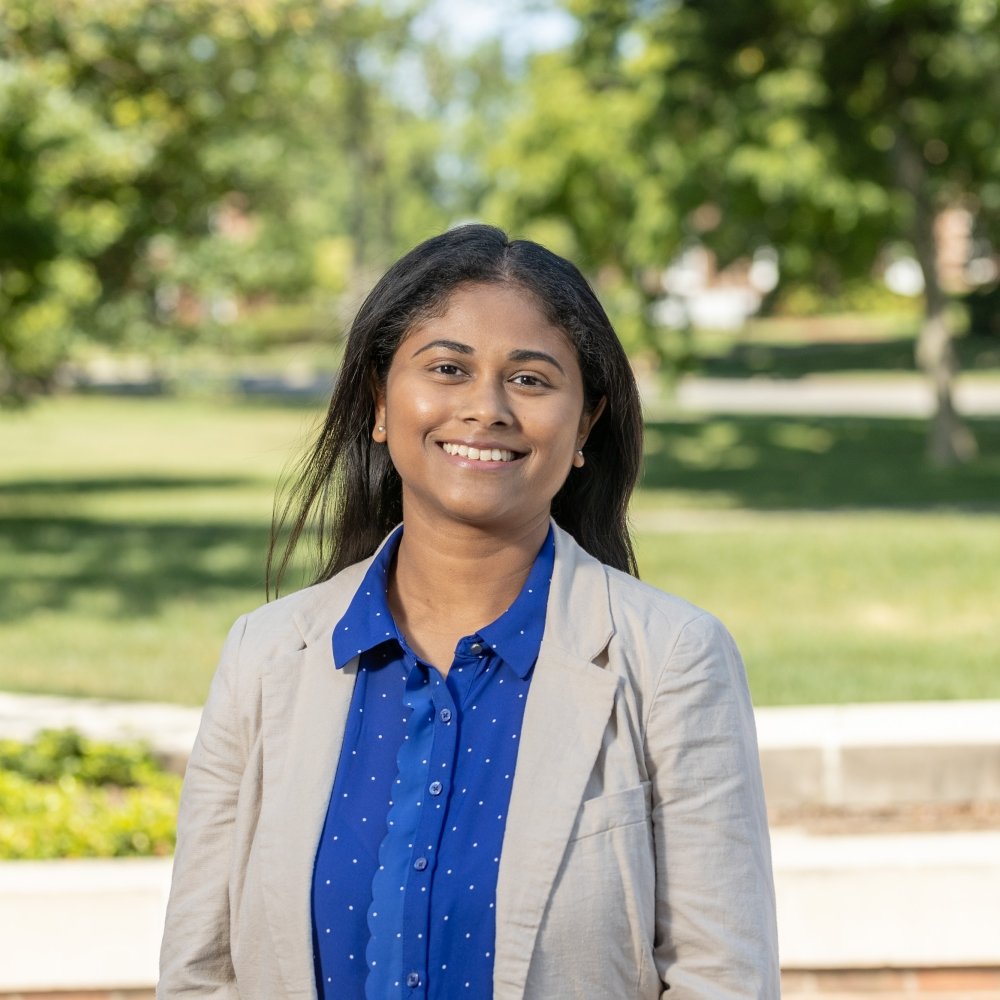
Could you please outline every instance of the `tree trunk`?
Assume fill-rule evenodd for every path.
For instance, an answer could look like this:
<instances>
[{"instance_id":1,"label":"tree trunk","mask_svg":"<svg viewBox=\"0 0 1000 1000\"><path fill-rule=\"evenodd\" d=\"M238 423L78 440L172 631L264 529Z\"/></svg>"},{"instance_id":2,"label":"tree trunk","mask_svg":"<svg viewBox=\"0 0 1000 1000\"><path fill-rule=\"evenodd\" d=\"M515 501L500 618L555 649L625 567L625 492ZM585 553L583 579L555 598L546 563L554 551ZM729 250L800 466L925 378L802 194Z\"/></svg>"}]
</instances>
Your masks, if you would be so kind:
<instances>
[{"instance_id":1,"label":"tree trunk","mask_svg":"<svg viewBox=\"0 0 1000 1000\"><path fill-rule=\"evenodd\" d=\"M954 381L958 366L951 329L947 319L947 300L940 284L937 267L937 240L935 230L935 215L928 190L926 168L920 153L900 126L895 147L897 176L903 190L910 196L913 208L912 242L924 279L925 316L916 344L916 361L930 379L935 395L935 410L932 416L927 446L928 459L937 467L951 467L975 459L978 450L975 437L955 409L953 397Z\"/></svg>"},{"instance_id":2,"label":"tree trunk","mask_svg":"<svg viewBox=\"0 0 1000 1000\"><path fill-rule=\"evenodd\" d=\"M934 466L945 468L970 461L976 457L978 450L975 437L955 409L953 399L953 382L957 367L950 329L942 312L931 307L928 301L925 317L917 342L917 360L932 382L936 405L931 421L927 447L928 458Z\"/></svg>"}]
</instances>

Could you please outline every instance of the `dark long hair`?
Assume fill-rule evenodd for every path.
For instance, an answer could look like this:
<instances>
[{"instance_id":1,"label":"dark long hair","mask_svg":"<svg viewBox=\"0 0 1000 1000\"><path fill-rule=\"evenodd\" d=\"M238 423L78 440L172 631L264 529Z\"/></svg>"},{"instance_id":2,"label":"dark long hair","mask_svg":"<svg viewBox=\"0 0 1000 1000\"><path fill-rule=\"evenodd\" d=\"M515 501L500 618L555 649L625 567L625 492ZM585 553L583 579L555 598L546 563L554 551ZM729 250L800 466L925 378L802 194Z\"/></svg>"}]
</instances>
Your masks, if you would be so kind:
<instances>
[{"instance_id":1,"label":"dark long hair","mask_svg":"<svg viewBox=\"0 0 1000 1000\"><path fill-rule=\"evenodd\" d=\"M533 296L551 323L565 332L577 349L588 412L605 398L606 407L587 438L584 469L573 468L552 504L552 516L587 551L608 565L638 576L636 561L627 526L627 506L639 476L642 448L642 419L637 387L626 355L595 293L574 265L532 241L510 239L498 228L478 224L459 227L423 242L395 263L372 289L351 326L338 378L319 437L276 503L267 562L268 591L277 590L302 534L316 534L318 569L313 582L328 579L343 568L372 554L386 534L402 520L402 486L385 446L373 442L371 434L375 419L374 387L384 386L397 346L416 323L446 310L449 297L458 287L479 282L517 285Z\"/></svg>"}]
</instances>

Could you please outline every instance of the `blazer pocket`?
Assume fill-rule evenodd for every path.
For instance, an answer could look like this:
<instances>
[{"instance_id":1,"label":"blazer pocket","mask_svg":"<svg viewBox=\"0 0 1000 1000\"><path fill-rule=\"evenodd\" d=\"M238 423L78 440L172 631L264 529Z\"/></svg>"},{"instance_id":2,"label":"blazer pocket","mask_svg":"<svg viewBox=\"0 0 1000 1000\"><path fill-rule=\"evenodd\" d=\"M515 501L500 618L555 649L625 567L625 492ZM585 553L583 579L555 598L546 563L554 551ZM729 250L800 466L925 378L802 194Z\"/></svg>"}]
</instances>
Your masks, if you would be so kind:
<instances>
[{"instance_id":1,"label":"blazer pocket","mask_svg":"<svg viewBox=\"0 0 1000 1000\"><path fill-rule=\"evenodd\" d=\"M574 841L615 828L648 821L650 814L650 782L646 781L639 785L598 797L586 800L582 804L570 840Z\"/></svg>"}]
</instances>

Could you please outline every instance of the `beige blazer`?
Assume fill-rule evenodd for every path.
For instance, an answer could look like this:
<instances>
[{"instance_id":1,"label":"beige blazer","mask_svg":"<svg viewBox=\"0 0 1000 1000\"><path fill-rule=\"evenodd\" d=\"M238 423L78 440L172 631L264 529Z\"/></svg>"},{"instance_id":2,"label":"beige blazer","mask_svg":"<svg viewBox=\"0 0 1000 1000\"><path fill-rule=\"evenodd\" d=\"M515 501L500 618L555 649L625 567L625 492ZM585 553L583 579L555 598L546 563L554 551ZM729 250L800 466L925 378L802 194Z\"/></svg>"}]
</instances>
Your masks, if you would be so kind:
<instances>
[{"instance_id":1,"label":"beige blazer","mask_svg":"<svg viewBox=\"0 0 1000 1000\"><path fill-rule=\"evenodd\" d=\"M527 701L498 878L494 992L496 1000L750 1000L776 1000L780 994L770 853L753 718L741 660L729 635L712 616L595 561L557 527L555 561L544 634ZM178 843L162 950L158 998L314 999L310 900L312 869L340 749L358 661L334 670L330 637L368 567L365 561L329 580L260 608L236 622L227 640L187 770L178 826Z\"/></svg>"}]
</instances>

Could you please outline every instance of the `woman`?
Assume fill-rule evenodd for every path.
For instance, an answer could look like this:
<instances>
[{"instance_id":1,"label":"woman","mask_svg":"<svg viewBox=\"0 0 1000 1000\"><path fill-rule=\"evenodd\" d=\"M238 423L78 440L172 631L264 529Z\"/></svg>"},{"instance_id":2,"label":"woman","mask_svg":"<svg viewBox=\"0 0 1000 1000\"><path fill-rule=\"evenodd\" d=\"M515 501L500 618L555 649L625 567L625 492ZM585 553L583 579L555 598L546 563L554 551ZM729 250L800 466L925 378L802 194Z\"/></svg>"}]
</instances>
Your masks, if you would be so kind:
<instances>
[{"instance_id":1,"label":"woman","mask_svg":"<svg viewBox=\"0 0 1000 1000\"><path fill-rule=\"evenodd\" d=\"M290 529L278 576L307 526L317 525L323 564L317 583L238 620L224 649L186 776L158 997L500 998L504 1000L776 998L779 992L769 848L751 708L739 653L714 617L639 582L625 517L641 458L641 410L627 358L588 284L571 264L534 244L476 224L431 239L406 255L376 284L353 325L326 422L278 524Z\"/></svg>"}]
</instances>

